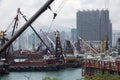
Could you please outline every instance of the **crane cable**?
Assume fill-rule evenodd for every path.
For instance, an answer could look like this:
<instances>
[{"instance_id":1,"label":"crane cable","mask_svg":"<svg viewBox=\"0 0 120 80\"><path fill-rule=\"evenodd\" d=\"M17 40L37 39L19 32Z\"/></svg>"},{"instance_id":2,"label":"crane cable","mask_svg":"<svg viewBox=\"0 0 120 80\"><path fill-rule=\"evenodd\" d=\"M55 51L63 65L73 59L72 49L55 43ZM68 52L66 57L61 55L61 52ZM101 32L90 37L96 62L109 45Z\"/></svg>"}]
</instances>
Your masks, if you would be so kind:
<instances>
[{"instance_id":1,"label":"crane cable","mask_svg":"<svg viewBox=\"0 0 120 80\"><path fill-rule=\"evenodd\" d=\"M59 13L64 6L66 4L67 0L63 0L56 11L57 15Z\"/></svg>"},{"instance_id":2,"label":"crane cable","mask_svg":"<svg viewBox=\"0 0 120 80\"><path fill-rule=\"evenodd\" d=\"M49 7L49 9L53 14L54 15L52 21L51 20L50 26L47 32L47 34L50 30L54 21L58 14L62 9L67 1L68 0L63 0L56 11L54 12L49 5L48 9Z\"/></svg>"},{"instance_id":3,"label":"crane cable","mask_svg":"<svg viewBox=\"0 0 120 80\"><path fill-rule=\"evenodd\" d=\"M6 33L8 30L12 25L15 20L16 16L7 27L5 30ZM18 18L19 16L19 12L17 12ZM17 27L19 22L17 22L16 29Z\"/></svg>"},{"instance_id":4,"label":"crane cable","mask_svg":"<svg viewBox=\"0 0 120 80\"><path fill-rule=\"evenodd\" d=\"M9 24L5 30L5 32L7 32L9 28L10 28L14 21L14 19L13 19L10 24Z\"/></svg>"}]
</instances>

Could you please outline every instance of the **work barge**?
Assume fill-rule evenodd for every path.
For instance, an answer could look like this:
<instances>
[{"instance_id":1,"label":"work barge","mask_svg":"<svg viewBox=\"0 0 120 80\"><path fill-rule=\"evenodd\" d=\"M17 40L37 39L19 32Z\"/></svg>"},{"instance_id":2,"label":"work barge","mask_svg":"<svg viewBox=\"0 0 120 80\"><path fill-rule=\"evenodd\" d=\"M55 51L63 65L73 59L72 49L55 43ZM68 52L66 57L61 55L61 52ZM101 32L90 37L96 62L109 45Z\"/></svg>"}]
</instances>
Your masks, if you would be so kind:
<instances>
[{"instance_id":1,"label":"work barge","mask_svg":"<svg viewBox=\"0 0 120 80\"><path fill-rule=\"evenodd\" d=\"M37 11L39 12L36 12L28 21L25 16L25 14L24 16L20 10L20 8L18 9L17 14L15 18L15 22L13 28L12 35L10 39L7 39L5 36L5 32L7 31L2 31L0 35L0 38L2 42L0 49L0 75L2 74L9 73L9 71L54 71L67 68L72 67L81 67L82 63L82 59L80 58L74 57L73 54L74 53L72 49L71 51L71 48L67 50L65 51L67 52L63 52L60 39L58 30L56 33L56 48L55 46L54 51L50 49L47 45L42 39L40 36L32 26L31 23L33 23L36 19L39 16L45 11L50 8L51 3L55 1L53 0L49 0ZM23 59L24 58L28 58L35 57L33 58L37 57L39 59L35 60L28 60L28 59L22 62L15 62L13 59L13 53L12 55L9 51L11 47L13 42L30 26L40 40L44 45L46 48L47 52L49 55L50 57L51 55L53 56L47 59L39 56L42 56L39 54L38 56L35 51L34 55L35 53L36 55L35 54L34 56L27 53L24 53L28 55L26 56L19 56L20 54L18 56L14 56L14 57ZM23 17L27 22L15 33L15 28L17 24L19 14L21 14ZM66 55L70 55L69 54L73 56L68 56ZM54 15L56 15L55 13Z\"/></svg>"},{"instance_id":2,"label":"work barge","mask_svg":"<svg viewBox=\"0 0 120 80\"><path fill-rule=\"evenodd\" d=\"M55 62L55 59L51 60L46 60L34 61L30 61L18 62L14 62L10 63L10 65L8 69L8 70L13 72L14 70L14 72L21 71L19 72L30 71L57 71L62 69L71 68L76 68L81 67L82 63L77 61L75 61L71 63L61 63Z\"/></svg>"}]
</instances>

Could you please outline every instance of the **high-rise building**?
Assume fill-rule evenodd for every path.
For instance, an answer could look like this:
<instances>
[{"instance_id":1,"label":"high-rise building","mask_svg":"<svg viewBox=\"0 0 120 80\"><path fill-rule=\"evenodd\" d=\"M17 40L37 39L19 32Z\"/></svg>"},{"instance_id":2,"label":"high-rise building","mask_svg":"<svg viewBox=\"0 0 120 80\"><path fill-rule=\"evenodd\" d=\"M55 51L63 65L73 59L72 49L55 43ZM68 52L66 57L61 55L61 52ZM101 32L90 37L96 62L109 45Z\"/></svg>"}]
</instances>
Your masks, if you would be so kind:
<instances>
[{"instance_id":1,"label":"high-rise building","mask_svg":"<svg viewBox=\"0 0 120 80\"><path fill-rule=\"evenodd\" d=\"M32 50L34 48L35 44L35 34L33 33L29 35L28 39L29 41L28 48Z\"/></svg>"},{"instance_id":2,"label":"high-rise building","mask_svg":"<svg viewBox=\"0 0 120 80\"><path fill-rule=\"evenodd\" d=\"M78 41L77 40L77 30L75 29L71 29L71 38L72 42Z\"/></svg>"},{"instance_id":3,"label":"high-rise building","mask_svg":"<svg viewBox=\"0 0 120 80\"><path fill-rule=\"evenodd\" d=\"M107 36L109 37L109 41L111 45L112 43L112 24L109 18L109 11L107 10L86 10L88 11L82 10L84 11L78 11L77 14L77 35L78 35L84 39L84 40L89 41L96 41L105 40L106 35Z\"/></svg>"}]
</instances>

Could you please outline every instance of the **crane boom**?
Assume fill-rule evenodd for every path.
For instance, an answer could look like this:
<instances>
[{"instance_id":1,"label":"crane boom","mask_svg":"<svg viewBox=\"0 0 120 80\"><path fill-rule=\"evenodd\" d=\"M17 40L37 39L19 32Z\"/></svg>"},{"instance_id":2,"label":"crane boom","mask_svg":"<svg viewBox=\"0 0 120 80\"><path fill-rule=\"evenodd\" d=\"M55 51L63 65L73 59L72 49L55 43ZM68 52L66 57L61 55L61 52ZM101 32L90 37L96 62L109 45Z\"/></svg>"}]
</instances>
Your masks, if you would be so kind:
<instances>
[{"instance_id":1,"label":"crane boom","mask_svg":"<svg viewBox=\"0 0 120 80\"><path fill-rule=\"evenodd\" d=\"M43 12L47 10L47 9L50 5L50 3L51 5L54 0L48 0L35 14L20 28L16 33L16 34L12 36L10 40L7 42L1 47L0 48L0 55L4 49L5 50L8 46L10 46L11 43L15 40L27 29L29 25L35 21Z\"/></svg>"},{"instance_id":2,"label":"crane boom","mask_svg":"<svg viewBox=\"0 0 120 80\"><path fill-rule=\"evenodd\" d=\"M53 45L55 50L55 44L48 35L43 32L43 30L40 31L42 32L45 37L46 35L46 37Z\"/></svg>"},{"instance_id":3,"label":"crane boom","mask_svg":"<svg viewBox=\"0 0 120 80\"><path fill-rule=\"evenodd\" d=\"M91 47L85 40L84 42L84 38L83 40L80 36L77 37L86 45L93 51L97 54L99 54L96 50Z\"/></svg>"},{"instance_id":4,"label":"crane boom","mask_svg":"<svg viewBox=\"0 0 120 80\"><path fill-rule=\"evenodd\" d=\"M49 50L52 55L52 52L44 41L37 32L30 23L31 30L32 29L37 36L45 46L48 50L48 52ZM28 21L26 17L23 15L21 11L20 12L20 13L25 20L26 21Z\"/></svg>"}]
</instances>

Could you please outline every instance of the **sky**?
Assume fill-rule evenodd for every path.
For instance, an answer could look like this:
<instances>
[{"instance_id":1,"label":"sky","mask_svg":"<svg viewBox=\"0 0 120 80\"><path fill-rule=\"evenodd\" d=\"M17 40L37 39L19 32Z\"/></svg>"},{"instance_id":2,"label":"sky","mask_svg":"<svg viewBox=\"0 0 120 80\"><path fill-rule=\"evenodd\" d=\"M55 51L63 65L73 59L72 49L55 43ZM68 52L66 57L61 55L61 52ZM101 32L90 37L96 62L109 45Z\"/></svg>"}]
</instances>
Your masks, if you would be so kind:
<instances>
[{"instance_id":1,"label":"sky","mask_svg":"<svg viewBox=\"0 0 120 80\"><path fill-rule=\"evenodd\" d=\"M113 30L120 30L120 14L119 16L120 12L119 10L120 6L120 0L64 0L64 1L63 5L61 9L60 8L59 6L60 6L63 0L55 0L51 6L52 10L53 11L48 10L41 15L33 24L33 26L37 26L35 27L43 29L48 29L52 30L53 29L64 30L74 28L76 28L76 12L79 10L90 10L95 9L93 10L99 9L99 10L108 8L110 12L110 18L113 26ZM14 19L17 13L17 9L20 8L22 13L29 19L34 13L44 5L47 0L0 0L0 30L6 30L6 29ZM53 15L52 11L54 12L55 12L59 11L60 10L60 11L54 21L53 20L52 26L51 23L53 19ZM26 22L21 18L23 17L20 17L19 21L19 25L20 27ZM11 29L12 29L12 27L8 28ZM51 26L50 28L50 24Z\"/></svg>"}]
</instances>

